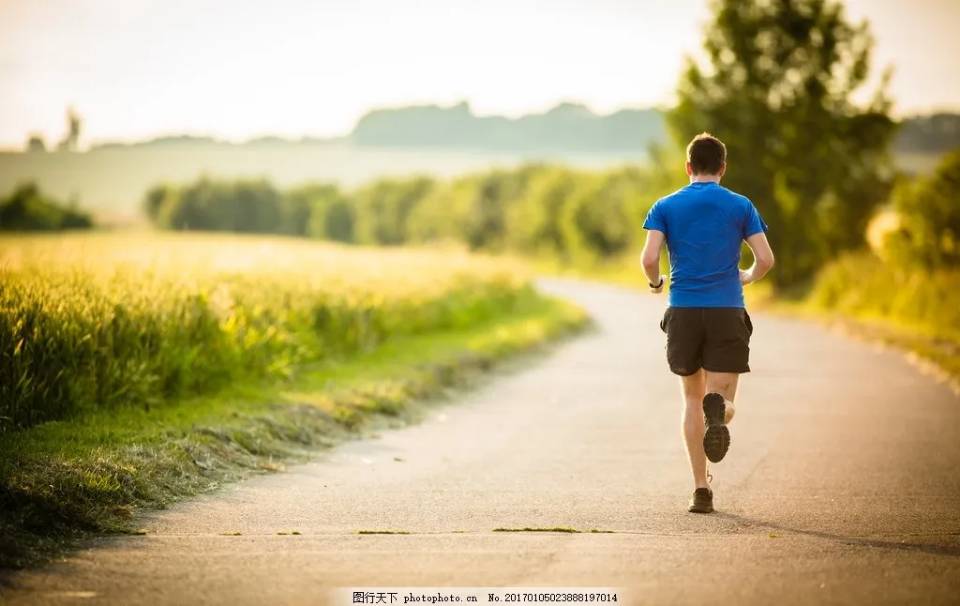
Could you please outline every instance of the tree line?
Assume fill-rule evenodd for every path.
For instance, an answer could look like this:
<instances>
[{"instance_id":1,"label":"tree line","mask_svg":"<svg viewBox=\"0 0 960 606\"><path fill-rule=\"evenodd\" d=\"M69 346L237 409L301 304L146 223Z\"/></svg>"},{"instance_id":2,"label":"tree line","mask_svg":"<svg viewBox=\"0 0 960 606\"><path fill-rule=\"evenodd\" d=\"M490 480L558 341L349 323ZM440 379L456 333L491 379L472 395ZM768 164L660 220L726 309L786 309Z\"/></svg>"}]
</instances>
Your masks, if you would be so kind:
<instances>
[{"instance_id":1,"label":"tree line","mask_svg":"<svg viewBox=\"0 0 960 606\"><path fill-rule=\"evenodd\" d=\"M156 225L166 229L288 234L356 244L393 246L443 241L461 242L474 251L511 252L547 257L564 263L581 264L613 259L637 251L645 235L641 225L651 203L685 184L681 158L661 152L649 164L598 171L586 171L534 163L513 169L499 169L441 181L423 176L381 179L350 191L331 184L309 184L282 191L265 180L222 181L204 177L183 185L165 184L150 189L145 200L146 212ZM955 152L929 177L899 179L890 198L900 220L893 245L913 259L939 265L960 262L960 209L955 200L960 184L960 152ZM864 226L876 204L865 205L863 217L855 221L846 218L855 210L838 205L817 209L816 221L837 222L836 229L825 229L798 221L770 231L770 238L780 258L794 257L794 269L803 261L811 263L810 273L794 272L781 285L803 282L823 262L862 241ZM777 226L777 214L764 213L769 223Z\"/></svg>"},{"instance_id":2,"label":"tree line","mask_svg":"<svg viewBox=\"0 0 960 606\"><path fill-rule=\"evenodd\" d=\"M460 241L473 250L547 255L568 262L594 261L617 256L636 247L643 236L642 222L651 202L682 184L680 171L665 172L658 157L651 164L598 171L583 171L567 167L533 164L511 169L499 169L448 180L438 180L423 176L380 179L351 191L330 184L310 184L282 191L265 180L221 181L205 177L184 185L165 184L154 187L145 196L145 210L153 222L162 228L288 234L359 244L388 246L441 241Z\"/></svg>"}]
</instances>

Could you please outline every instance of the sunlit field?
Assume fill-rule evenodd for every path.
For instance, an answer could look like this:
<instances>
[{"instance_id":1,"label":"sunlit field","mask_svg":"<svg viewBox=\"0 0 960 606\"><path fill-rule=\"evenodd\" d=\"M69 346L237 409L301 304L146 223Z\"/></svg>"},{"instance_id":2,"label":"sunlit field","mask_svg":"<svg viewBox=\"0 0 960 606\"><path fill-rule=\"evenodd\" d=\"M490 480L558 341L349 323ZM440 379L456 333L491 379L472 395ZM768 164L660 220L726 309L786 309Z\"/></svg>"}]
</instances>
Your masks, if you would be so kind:
<instances>
[{"instance_id":1,"label":"sunlit field","mask_svg":"<svg viewBox=\"0 0 960 606\"><path fill-rule=\"evenodd\" d=\"M290 376L302 364L371 349L393 336L464 328L504 314L534 294L520 265L450 250L398 249L391 250L344 247L293 239L218 235L161 235L144 233L50 236L16 236L0 238L0 352L0 414L5 426L23 427L84 412L122 407L145 407L171 397L206 392L237 378Z\"/></svg>"}]
</instances>

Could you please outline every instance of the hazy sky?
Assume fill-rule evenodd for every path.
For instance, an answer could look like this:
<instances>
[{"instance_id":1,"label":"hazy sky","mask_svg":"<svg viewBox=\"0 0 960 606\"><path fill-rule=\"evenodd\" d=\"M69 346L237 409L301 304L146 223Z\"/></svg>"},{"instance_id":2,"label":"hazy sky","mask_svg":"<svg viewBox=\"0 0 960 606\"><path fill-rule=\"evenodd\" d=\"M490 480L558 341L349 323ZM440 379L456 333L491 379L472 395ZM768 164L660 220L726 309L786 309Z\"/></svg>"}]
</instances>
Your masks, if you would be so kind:
<instances>
[{"instance_id":1,"label":"hazy sky","mask_svg":"<svg viewBox=\"0 0 960 606\"><path fill-rule=\"evenodd\" d=\"M466 99L478 113L516 114L543 110L562 100L581 101L596 111L607 112L622 106L669 105L685 53L697 52L708 15L706 0L423 0L273 0L269 2L149 0L0 0L0 146L21 146L28 132L40 132L51 142L63 135L65 106L73 104L84 118L84 140L131 139L185 132L239 139L265 134L326 136L346 133L360 115L372 107L431 102L447 104ZM848 0L849 14L870 19L878 40L875 66L893 64L896 69L891 89L901 113L960 106L960 35L960 0Z\"/></svg>"}]
</instances>

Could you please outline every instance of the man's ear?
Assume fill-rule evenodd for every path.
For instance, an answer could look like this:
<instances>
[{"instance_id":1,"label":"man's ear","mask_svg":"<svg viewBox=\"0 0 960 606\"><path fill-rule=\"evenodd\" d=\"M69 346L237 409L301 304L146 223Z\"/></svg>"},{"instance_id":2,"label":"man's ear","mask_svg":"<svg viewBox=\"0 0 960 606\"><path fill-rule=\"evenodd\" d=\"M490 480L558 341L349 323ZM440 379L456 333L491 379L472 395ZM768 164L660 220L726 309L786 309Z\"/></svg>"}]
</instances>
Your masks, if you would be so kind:
<instances>
[{"instance_id":1,"label":"man's ear","mask_svg":"<svg viewBox=\"0 0 960 606\"><path fill-rule=\"evenodd\" d=\"M723 177L725 173L726 169L727 166L725 162L721 165L719 175L719 177Z\"/></svg>"},{"instance_id":2,"label":"man's ear","mask_svg":"<svg viewBox=\"0 0 960 606\"><path fill-rule=\"evenodd\" d=\"M688 177L693 175L693 171L691 163L689 161L685 163L685 165L686 173Z\"/></svg>"}]
</instances>

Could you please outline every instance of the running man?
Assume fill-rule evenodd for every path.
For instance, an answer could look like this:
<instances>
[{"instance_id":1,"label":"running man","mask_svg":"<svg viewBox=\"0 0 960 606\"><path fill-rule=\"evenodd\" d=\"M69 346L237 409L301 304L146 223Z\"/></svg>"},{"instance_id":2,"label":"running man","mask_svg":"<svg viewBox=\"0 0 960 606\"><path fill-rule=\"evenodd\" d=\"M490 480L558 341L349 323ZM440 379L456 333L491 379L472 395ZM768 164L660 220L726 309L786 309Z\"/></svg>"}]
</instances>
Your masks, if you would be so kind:
<instances>
[{"instance_id":1,"label":"running man","mask_svg":"<svg viewBox=\"0 0 960 606\"><path fill-rule=\"evenodd\" d=\"M671 372L680 376L684 401L683 434L695 485L688 511L698 513L713 512L713 493L708 482L707 461L720 462L731 444L728 424L734 416L734 402L740 373L748 372L749 340L754 328L744 306L743 285L760 280L772 267L775 259L765 234L767 227L750 199L719 185L726 170L726 147L720 140L705 132L693 138L687 148L686 170L690 184L655 202L648 212L643 228L648 231L641 261L652 293L661 293L665 278L660 272L660 250L665 241L669 252L670 272L669 302L659 327L667 334L666 353ZM744 240L751 249L756 262L746 271L739 268L741 244Z\"/></svg>"}]
</instances>

